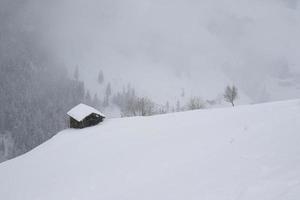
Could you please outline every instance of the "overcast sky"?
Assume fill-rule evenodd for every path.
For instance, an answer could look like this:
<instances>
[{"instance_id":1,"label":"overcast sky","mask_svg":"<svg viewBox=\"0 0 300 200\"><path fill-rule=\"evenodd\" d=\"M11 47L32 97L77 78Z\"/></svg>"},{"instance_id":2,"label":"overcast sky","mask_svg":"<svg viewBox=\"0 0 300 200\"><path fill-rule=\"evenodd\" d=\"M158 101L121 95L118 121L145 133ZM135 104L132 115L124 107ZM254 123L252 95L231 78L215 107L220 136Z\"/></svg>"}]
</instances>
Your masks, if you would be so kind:
<instances>
[{"instance_id":1,"label":"overcast sky","mask_svg":"<svg viewBox=\"0 0 300 200\"><path fill-rule=\"evenodd\" d=\"M249 97L250 101L259 101L268 96L268 100L275 100L300 97L300 39L300 12L298 0L75 0L58 0L48 1L30 0L21 15L25 15L24 22L28 22L29 28L36 28L40 33L41 40L46 48L48 48L71 69L78 64L88 86L96 90L95 75L101 68L110 80L117 86L130 82L142 92L151 96L160 96L165 95L176 98L181 88L185 88L191 95L201 95L210 99L221 93L226 84L236 84L244 96Z\"/></svg>"}]
</instances>

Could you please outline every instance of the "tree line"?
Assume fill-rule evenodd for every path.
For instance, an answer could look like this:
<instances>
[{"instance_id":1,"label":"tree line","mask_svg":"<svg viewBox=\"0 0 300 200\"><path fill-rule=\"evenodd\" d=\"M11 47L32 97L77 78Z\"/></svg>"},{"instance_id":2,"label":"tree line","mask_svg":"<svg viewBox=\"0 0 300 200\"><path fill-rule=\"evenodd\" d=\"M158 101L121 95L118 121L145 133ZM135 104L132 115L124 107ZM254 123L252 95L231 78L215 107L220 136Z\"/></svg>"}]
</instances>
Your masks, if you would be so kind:
<instances>
[{"instance_id":1,"label":"tree line","mask_svg":"<svg viewBox=\"0 0 300 200\"><path fill-rule=\"evenodd\" d=\"M94 96L94 101L91 100L89 92L86 99L86 103L99 109L104 109L109 106L117 106L120 111L121 117L138 116L148 116L157 114L161 114L173 112L185 111L189 110L202 109L215 106L216 104L220 104L222 100L229 102L233 107L235 101L238 97L238 90L236 86L232 85L233 86L228 85L225 89L222 99L208 100L203 100L201 97L195 96L190 97L184 104L178 100L176 102L174 106L168 100L164 105L155 103L152 99L146 96L142 96L138 95L134 88L129 83L127 86L123 86L122 91L113 92L111 83L107 82L104 92L102 92L103 99L102 101ZM104 74L101 69L98 74L98 83L101 85L105 84ZM182 99L185 95L185 92L183 88L180 95Z\"/></svg>"}]
</instances>

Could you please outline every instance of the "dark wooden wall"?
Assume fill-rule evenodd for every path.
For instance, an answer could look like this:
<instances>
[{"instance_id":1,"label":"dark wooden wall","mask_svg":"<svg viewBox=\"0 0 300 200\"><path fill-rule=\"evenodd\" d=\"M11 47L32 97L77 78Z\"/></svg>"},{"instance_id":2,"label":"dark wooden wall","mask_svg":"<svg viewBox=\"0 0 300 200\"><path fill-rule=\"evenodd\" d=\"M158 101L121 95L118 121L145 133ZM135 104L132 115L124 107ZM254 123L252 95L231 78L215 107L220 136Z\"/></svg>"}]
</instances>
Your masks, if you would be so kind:
<instances>
[{"instance_id":1,"label":"dark wooden wall","mask_svg":"<svg viewBox=\"0 0 300 200\"><path fill-rule=\"evenodd\" d=\"M79 122L73 118L71 116L70 119L70 128L75 128L79 129L87 127L93 126L98 124L104 120L104 117L93 113L87 117L83 120Z\"/></svg>"}]
</instances>

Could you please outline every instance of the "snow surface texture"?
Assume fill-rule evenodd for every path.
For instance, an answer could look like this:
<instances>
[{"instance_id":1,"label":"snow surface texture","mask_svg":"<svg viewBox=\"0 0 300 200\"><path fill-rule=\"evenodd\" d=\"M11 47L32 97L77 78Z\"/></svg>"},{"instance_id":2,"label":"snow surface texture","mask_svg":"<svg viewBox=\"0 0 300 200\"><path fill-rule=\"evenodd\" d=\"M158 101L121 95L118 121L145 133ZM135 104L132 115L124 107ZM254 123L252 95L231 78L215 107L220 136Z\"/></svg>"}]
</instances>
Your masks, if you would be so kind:
<instances>
[{"instance_id":1,"label":"snow surface texture","mask_svg":"<svg viewBox=\"0 0 300 200\"><path fill-rule=\"evenodd\" d=\"M94 108L84 104L80 104L76 106L69 111L68 112L67 114L71 117L77 120L77 121L81 121L88 116L93 113L97 114L104 117L106 116L99 111Z\"/></svg>"},{"instance_id":2,"label":"snow surface texture","mask_svg":"<svg viewBox=\"0 0 300 200\"><path fill-rule=\"evenodd\" d=\"M118 200L122 199L139 200L194 200L288 200L300 200L300 100L291 101L208 110L193 111L148 117L138 117L118 119L110 119L99 125L81 130L66 130L59 133L54 138L30 152L18 158L0 164L0 189L1 199L10 200L91 200L95 199Z\"/></svg>"}]
</instances>

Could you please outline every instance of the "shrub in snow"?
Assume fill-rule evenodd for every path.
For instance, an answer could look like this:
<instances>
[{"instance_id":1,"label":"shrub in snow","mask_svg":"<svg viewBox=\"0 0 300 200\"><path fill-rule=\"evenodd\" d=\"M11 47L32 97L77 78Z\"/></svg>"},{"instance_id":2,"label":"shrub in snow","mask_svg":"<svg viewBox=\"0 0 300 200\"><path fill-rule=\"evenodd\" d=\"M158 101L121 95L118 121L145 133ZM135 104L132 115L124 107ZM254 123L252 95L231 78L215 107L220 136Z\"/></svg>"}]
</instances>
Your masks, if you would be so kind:
<instances>
[{"instance_id":1,"label":"shrub in snow","mask_svg":"<svg viewBox=\"0 0 300 200\"><path fill-rule=\"evenodd\" d=\"M189 110L204 109L206 106L205 102L200 98L198 97L191 97L186 106L186 109Z\"/></svg>"}]
</instances>

